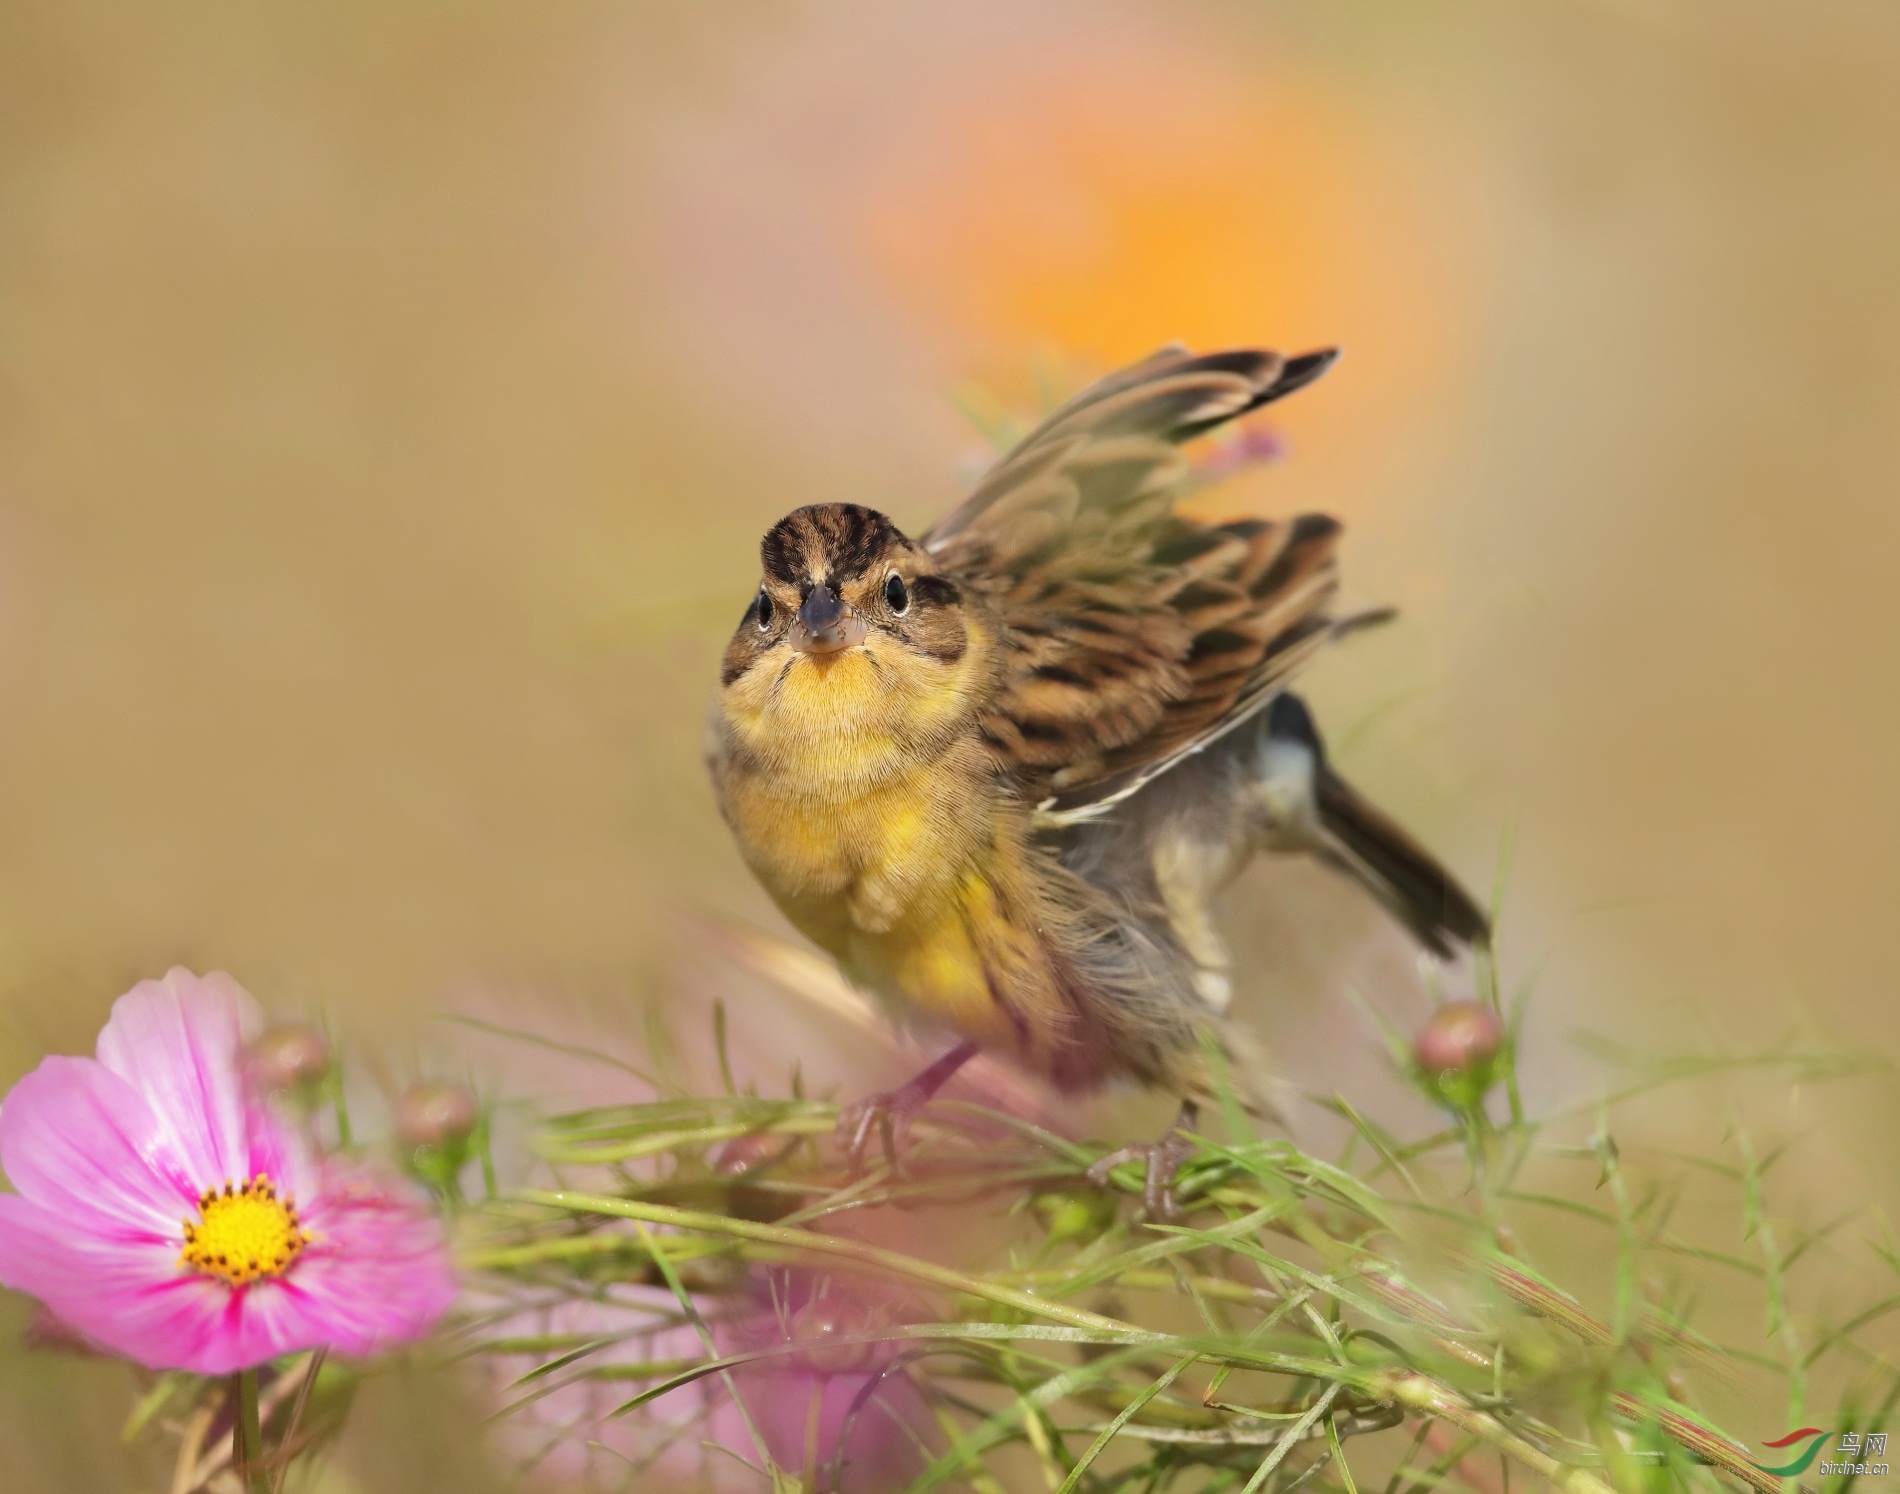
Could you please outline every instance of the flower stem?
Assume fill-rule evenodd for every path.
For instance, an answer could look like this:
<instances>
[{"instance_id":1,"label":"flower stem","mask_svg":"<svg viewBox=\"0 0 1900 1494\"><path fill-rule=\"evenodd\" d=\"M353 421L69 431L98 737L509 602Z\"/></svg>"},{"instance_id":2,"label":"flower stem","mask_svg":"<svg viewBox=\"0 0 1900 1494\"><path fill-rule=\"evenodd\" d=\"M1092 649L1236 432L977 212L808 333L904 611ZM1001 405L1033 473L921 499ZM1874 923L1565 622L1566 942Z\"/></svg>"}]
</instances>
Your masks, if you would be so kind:
<instances>
[{"instance_id":1,"label":"flower stem","mask_svg":"<svg viewBox=\"0 0 1900 1494\"><path fill-rule=\"evenodd\" d=\"M521 1189L507 1196L520 1201L575 1213L591 1213L720 1234L783 1246L823 1256L841 1257L1070 1326L1119 1332L1127 1330L1128 1324L930 1263L843 1237L699 1212L666 1205L574 1192Z\"/></svg>"},{"instance_id":2,"label":"flower stem","mask_svg":"<svg viewBox=\"0 0 1900 1494\"><path fill-rule=\"evenodd\" d=\"M269 1478L263 1459L257 1372L253 1366L234 1376L236 1409L233 1431L233 1464L244 1484L247 1494L270 1494Z\"/></svg>"}]
</instances>

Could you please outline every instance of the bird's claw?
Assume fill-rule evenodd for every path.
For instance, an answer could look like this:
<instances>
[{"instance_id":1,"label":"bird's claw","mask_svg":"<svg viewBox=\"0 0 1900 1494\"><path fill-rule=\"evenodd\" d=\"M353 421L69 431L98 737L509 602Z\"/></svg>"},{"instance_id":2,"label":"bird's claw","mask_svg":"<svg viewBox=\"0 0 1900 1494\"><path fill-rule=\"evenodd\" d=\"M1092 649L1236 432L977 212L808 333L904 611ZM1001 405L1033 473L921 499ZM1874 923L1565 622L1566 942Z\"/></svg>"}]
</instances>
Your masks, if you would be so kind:
<instances>
[{"instance_id":1,"label":"bird's claw","mask_svg":"<svg viewBox=\"0 0 1900 1494\"><path fill-rule=\"evenodd\" d=\"M897 1088L871 1095L841 1109L835 1134L837 1143L846 1155L853 1177L863 1172L864 1154L874 1133L879 1139L886 1158L894 1172L901 1171L900 1151L912 1123L930 1097L912 1081Z\"/></svg>"},{"instance_id":2,"label":"bird's claw","mask_svg":"<svg viewBox=\"0 0 1900 1494\"><path fill-rule=\"evenodd\" d=\"M1146 1165L1143 1198L1145 1212L1150 1220L1176 1221L1182 1216L1172 1187L1181 1166L1194 1152L1194 1145L1185 1133L1192 1130L1198 1119L1198 1109L1190 1102L1183 1102L1180 1113L1168 1132L1155 1141L1124 1146L1101 1157L1087 1169L1086 1177L1097 1186L1105 1186L1113 1170L1124 1163L1140 1161Z\"/></svg>"},{"instance_id":3,"label":"bird's claw","mask_svg":"<svg viewBox=\"0 0 1900 1494\"><path fill-rule=\"evenodd\" d=\"M900 1148L913 1120L940 1088L977 1053L977 1045L966 1041L949 1050L904 1084L895 1089L875 1094L841 1109L835 1135L838 1146L846 1153L852 1177L862 1173L863 1155L875 1125L893 1173L902 1173Z\"/></svg>"}]
</instances>

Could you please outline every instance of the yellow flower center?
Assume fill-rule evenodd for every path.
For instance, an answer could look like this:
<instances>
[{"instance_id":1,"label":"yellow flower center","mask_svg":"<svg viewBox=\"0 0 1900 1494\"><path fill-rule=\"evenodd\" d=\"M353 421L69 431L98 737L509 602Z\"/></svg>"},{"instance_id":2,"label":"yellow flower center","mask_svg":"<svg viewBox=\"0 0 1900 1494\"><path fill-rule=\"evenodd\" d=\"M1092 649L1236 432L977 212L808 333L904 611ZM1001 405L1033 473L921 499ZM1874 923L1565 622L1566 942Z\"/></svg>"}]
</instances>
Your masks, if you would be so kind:
<instances>
[{"instance_id":1,"label":"yellow flower center","mask_svg":"<svg viewBox=\"0 0 1900 1494\"><path fill-rule=\"evenodd\" d=\"M283 1275L313 1237L299 1225L294 1201L279 1198L269 1177L261 1173L250 1181L237 1186L227 1181L222 1190L207 1190L199 1200L200 1221L184 1223L184 1246L180 1263L234 1286Z\"/></svg>"}]
</instances>

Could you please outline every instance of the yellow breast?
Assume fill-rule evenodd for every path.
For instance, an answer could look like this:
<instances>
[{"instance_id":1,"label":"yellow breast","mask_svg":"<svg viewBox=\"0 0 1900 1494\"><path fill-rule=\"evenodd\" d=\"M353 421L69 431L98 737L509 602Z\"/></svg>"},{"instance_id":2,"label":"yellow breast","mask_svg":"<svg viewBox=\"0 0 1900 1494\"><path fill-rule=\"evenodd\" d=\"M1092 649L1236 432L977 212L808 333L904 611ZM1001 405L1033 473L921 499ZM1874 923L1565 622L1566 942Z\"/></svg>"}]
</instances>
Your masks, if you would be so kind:
<instances>
[{"instance_id":1,"label":"yellow breast","mask_svg":"<svg viewBox=\"0 0 1900 1494\"><path fill-rule=\"evenodd\" d=\"M728 813L749 864L796 927L835 956L852 980L898 1010L926 1015L980 1040L1001 1041L1011 1036L1009 1018L997 1008L998 952L1010 944L993 881L996 871L993 815L967 779L948 764L932 772L904 776L847 799L799 796L754 780L734 783L726 794Z\"/></svg>"},{"instance_id":2,"label":"yellow breast","mask_svg":"<svg viewBox=\"0 0 1900 1494\"><path fill-rule=\"evenodd\" d=\"M981 655L931 677L911 658L881 657L870 647L823 659L797 658L752 671L721 696L712 766L723 811L751 868L796 926L837 958L847 976L900 1011L925 1014L979 1040L1021 1046L1029 1013L1049 1005L1035 927L1033 890L1025 885L1025 828L1019 811L1005 801L975 728L973 693L982 675Z\"/></svg>"},{"instance_id":3,"label":"yellow breast","mask_svg":"<svg viewBox=\"0 0 1900 1494\"><path fill-rule=\"evenodd\" d=\"M826 657L775 652L728 686L719 700L713 769L724 811L753 869L780 900L872 932L891 925L920 902L941 895L987 839L993 772L974 735L975 709L985 674L978 647L952 663L913 656L891 640L874 638L865 645Z\"/></svg>"}]
</instances>

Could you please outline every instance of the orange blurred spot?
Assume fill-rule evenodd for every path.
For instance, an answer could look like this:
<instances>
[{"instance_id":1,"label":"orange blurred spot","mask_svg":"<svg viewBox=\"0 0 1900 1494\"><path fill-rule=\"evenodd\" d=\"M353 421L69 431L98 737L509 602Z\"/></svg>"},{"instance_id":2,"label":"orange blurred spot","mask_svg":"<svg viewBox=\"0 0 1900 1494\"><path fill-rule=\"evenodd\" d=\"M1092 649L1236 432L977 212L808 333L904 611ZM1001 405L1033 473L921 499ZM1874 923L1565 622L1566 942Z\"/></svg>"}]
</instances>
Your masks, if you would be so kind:
<instances>
[{"instance_id":1,"label":"orange blurred spot","mask_svg":"<svg viewBox=\"0 0 1900 1494\"><path fill-rule=\"evenodd\" d=\"M1369 431L1404 425L1440 387L1454 297L1424 247L1438 238L1429 204L1366 144L1360 120L1346 99L1313 78L1247 77L1207 57L1126 52L1100 59L1047 58L1002 87L967 95L925 124L926 138L893 152L906 174L882 181L866 201L858 224L871 269L944 345L951 366L1013 404L1035 403L1024 366L1039 352L1075 362L1056 392L1175 339L1201 348L1258 342L1290 351L1342 343L1350 355L1324 387L1273 412L1306 461L1328 454L1351 466Z\"/></svg>"}]
</instances>

